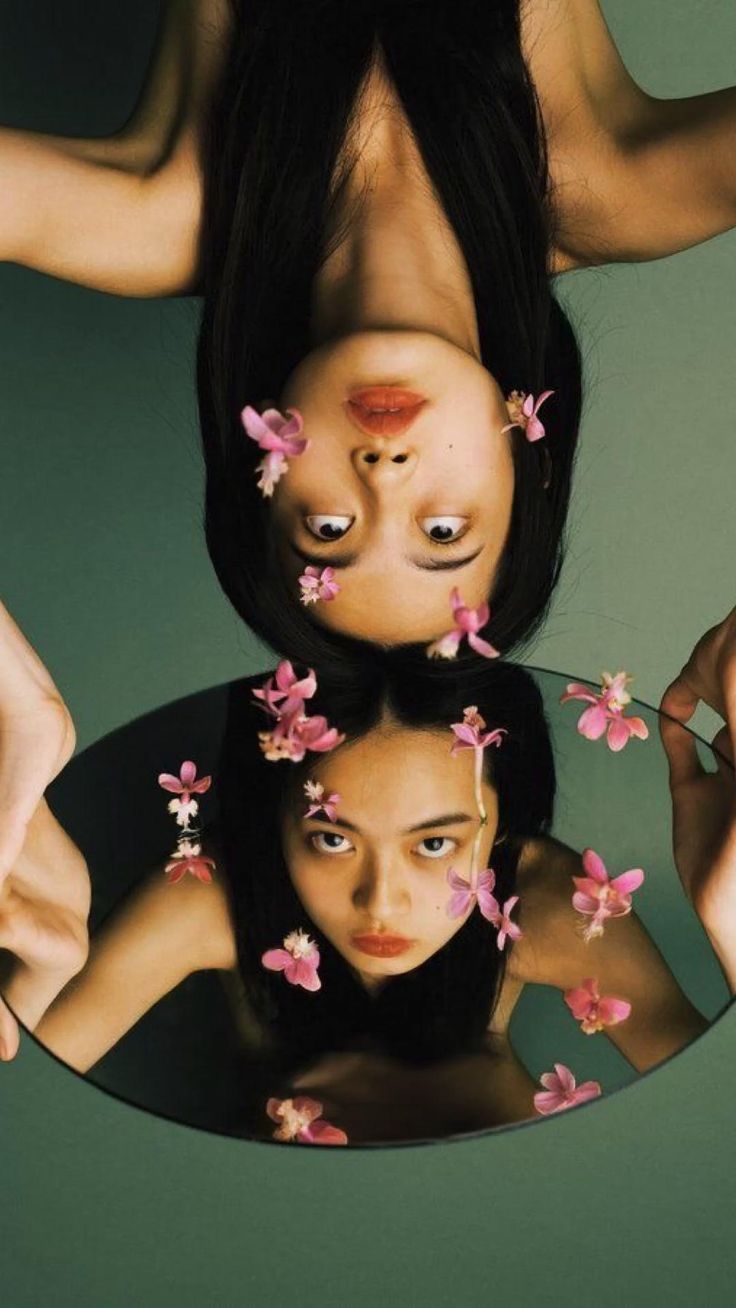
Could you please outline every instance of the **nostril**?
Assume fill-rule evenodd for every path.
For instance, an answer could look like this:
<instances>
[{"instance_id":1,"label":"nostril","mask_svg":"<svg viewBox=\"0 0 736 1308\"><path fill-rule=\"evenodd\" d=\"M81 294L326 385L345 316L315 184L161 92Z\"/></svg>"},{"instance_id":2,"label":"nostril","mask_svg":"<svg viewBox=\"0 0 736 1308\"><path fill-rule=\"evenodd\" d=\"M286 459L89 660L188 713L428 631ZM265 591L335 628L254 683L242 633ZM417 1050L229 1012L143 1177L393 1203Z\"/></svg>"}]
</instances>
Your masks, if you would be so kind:
<instances>
[{"instance_id":1,"label":"nostril","mask_svg":"<svg viewBox=\"0 0 736 1308\"><path fill-rule=\"evenodd\" d=\"M364 461L368 463L374 463L378 462L379 455L375 453L369 453L364 456Z\"/></svg>"},{"instance_id":2,"label":"nostril","mask_svg":"<svg viewBox=\"0 0 736 1308\"><path fill-rule=\"evenodd\" d=\"M402 464L406 462L408 457L406 454L400 454L393 457L392 460L394 463L398 463Z\"/></svg>"}]
</instances>

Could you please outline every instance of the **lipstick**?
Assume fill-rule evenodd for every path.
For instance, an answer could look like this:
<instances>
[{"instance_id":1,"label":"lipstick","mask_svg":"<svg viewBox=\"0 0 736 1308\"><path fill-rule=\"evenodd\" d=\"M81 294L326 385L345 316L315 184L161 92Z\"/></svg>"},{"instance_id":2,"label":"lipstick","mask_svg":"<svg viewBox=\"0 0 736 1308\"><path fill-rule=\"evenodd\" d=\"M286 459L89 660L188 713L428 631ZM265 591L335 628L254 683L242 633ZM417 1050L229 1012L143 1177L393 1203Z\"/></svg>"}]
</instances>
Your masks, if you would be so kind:
<instances>
[{"instance_id":1,"label":"lipstick","mask_svg":"<svg viewBox=\"0 0 736 1308\"><path fill-rule=\"evenodd\" d=\"M410 949L415 942L407 938L382 934L352 935L352 945L361 952L377 957L396 957Z\"/></svg>"},{"instance_id":2,"label":"lipstick","mask_svg":"<svg viewBox=\"0 0 736 1308\"><path fill-rule=\"evenodd\" d=\"M351 392L345 404L347 414L351 421L359 430L372 435L394 435L405 431L416 419L427 402L424 396L402 387L386 386L374 386Z\"/></svg>"}]
</instances>

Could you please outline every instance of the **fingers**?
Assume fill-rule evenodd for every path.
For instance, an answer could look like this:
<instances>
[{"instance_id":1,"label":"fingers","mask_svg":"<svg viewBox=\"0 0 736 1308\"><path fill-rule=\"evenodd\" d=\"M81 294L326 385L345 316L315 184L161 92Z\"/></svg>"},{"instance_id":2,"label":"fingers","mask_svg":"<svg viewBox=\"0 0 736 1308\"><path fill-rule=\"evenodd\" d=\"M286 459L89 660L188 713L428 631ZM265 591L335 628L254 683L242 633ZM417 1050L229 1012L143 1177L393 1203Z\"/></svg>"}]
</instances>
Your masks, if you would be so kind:
<instances>
[{"instance_id":1,"label":"fingers","mask_svg":"<svg viewBox=\"0 0 736 1308\"><path fill-rule=\"evenodd\" d=\"M20 1041L20 1031L17 1021L3 1000L0 996L0 1061L11 1061L17 1054Z\"/></svg>"},{"instance_id":2,"label":"fingers","mask_svg":"<svg viewBox=\"0 0 736 1308\"><path fill-rule=\"evenodd\" d=\"M736 750L736 608L722 622L708 630L697 643L690 657L679 674L668 687L662 698L660 710L680 722L688 723L701 699L727 722L733 750Z\"/></svg>"},{"instance_id":3,"label":"fingers","mask_svg":"<svg viewBox=\"0 0 736 1308\"><path fill-rule=\"evenodd\" d=\"M39 972L73 976L84 966L88 952L88 941L85 925L72 914L62 910L56 905L29 901L16 893L4 899L0 905L0 949L6 950L28 968Z\"/></svg>"},{"instance_id":4,"label":"fingers","mask_svg":"<svg viewBox=\"0 0 736 1308\"><path fill-rule=\"evenodd\" d=\"M727 780L733 784L734 778L734 750L733 745L728 727L724 726L716 734L711 743L712 748L719 773Z\"/></svg>"},{"instance_id":5,"label":"fingers","mask_svg":"<svg viewBox=\"0 0 736 1308\"><path fill-rule=\"evenodd\" d=\"M687 728L660 713L659 720L660 735L669 765L669 779L671 791L683 784L693 781L703 775L705 771L698 756L696 738Z\"/></svg>"}]
</instances>

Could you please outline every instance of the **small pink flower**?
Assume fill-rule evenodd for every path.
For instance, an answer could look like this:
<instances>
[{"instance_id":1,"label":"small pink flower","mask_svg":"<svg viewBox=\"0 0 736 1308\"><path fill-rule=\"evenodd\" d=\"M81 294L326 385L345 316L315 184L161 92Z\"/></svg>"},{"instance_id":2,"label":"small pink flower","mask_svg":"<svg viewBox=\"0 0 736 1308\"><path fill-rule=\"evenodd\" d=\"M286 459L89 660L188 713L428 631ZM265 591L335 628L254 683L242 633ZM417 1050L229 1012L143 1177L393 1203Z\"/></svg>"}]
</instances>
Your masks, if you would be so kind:
<instances>
[{"instance_id":1,"label":"small pink flower","mask_svg":"<svg viewBox=\"0 0 736 1308\"><path fill-rule=\"evenodd\" d=\"M453 891L447 906L447 915L453 918L463 916L476 902L481 914L488 920L494 923L499 913L499 905L492 893L495 883L495 872L489 868L480 873L475 887L452 868L448 868L447 880Z\"/></svg>"},{"instance_id":2,"label":"small pink flower","mask_svg":"<svg viewBox=\"0 0 736 1308\"><path fill-rule=\"evenodd\" d=\"M265 497L271 497L276 484L288 470L287 456L295 457L303 453L311 442L299 437L303 427L302 414L296 409L286 409L291 418L284 418L276 408L268 408L261 414L247 404L240 414L242 424L248 436L258 443L259 448L267 452L264 458L256 467L256 472L262 474L257 484Z\"/></svg>"},{"instance_id":3,"label":"small pink flower","mask_svg":"<svg viewBox=\"0 0 736 1308\"><path fill-rule=\"evenodd\" d=\"M581 986L564 992L563 998L575 1019L581 1022L581 1030L586 1034L592 1034L603 1030L607 1026L611 1026L627 1019L631 1011L631 1005L628 1001L612 996L600 997L597 978L589 977L582 981Z\"/></svg>"},{"instance_id":4,"label":"small pink flower","mask_svg":"<svg viewBox=\"0 0 736 1308\"><path fill-rule=\"evenodd\" d=\"M321 1119L323 1108L321 1103L303 1095L297 1098L282 1100L270 1098L267 1103L266 1110L270 1118L280 1124L273 1136L275 1140L328 1145L343 1145L348 1143L348 1138L345 1132Z\"/></svg>"},{"instance_id":5,"label":"small pink flower","mask_svg":"<svg viewBox=\"0 0 736 1308\"><path fill-rule=\"evenodd\" d=\"M324 788L322 784L308 780L304 785L305 796L311 802L305 816L308 818L321 811L326 814L328 821L335 822L336 816L336 806L340 800L339 793L333 793L324 799Z\"/></svg>"},{"instance_id":6,"label":"small pink flower","mask_svg":"<svg viewBox=\"0 0 736 1308\"><path fill-rule=\"evenodd\" d=\"M482 749L490 745L501 746L503 736L508 732L503 728L496 728L489 732L485 732L486 722L478 712L477 706L468 706L463 711L463 723L452 724L451 728L456 738L450 752L453 757L460 751L467 748L478 748Z\"/></svg>"},{"instance_id":7,"label":"small pink flower","mask_svg":"<svg viewBox=\"0 0 736 1308\"><path fill-rule=\"evenodd\" d=\"M316 602L321 599L327 602L333 600L342 588L334 580L335 569L328 566L320 570L317 566L308 565L303 573L298 579L301 591L300 599L303 604L308 605Z\"/></svg>"},{"instance_id":8,"label":"small pink flower","mask_svg":"<svg viewBox=\"0 0 736 1308\"><path fill-rule=\"evenodd\" d=\"M591 919L584 929L584 939L588 941L603 934L604 923L607 918L627 915L631 910L631 893L641 885L644 879L643 869L631 869L610 880L602 858L591 849L585 849L582 858L583 866L587 875L583 877L572 876L577 889L572 898L572 905L577 911Z\"/></svg>"},{"instance_id":9,"label":"small pink flower","mask_svg":"<svg viewBox=\"0 0 736 1308\"><path fill-rule=\"evenodd\" d=\"M158 784L167 791L181 796L184 802L187 802L192 794L203 794L210 788L212 777L208 776L197 779L195 762L189 761L184 761L181 766L178 778L170 774L161 773L158 778Z\"/></svg>"},{"instance_id":10,"label":"small pink flower","mask_svg":"<svg viewBox=\"0 0 736 1308\"><path fill-rule=\"evenodd\" d=\"M265 952L261 960L263 966L269 970L283 971L286 979L290 984L301 986L309 991L318 991L321 987L321 982L317 974L320 961L320 954L316 945L307 934L300 930L294 930L283 940L283 949L272 949Z\"/></svg>"},{"instance_id":11,"label":"small pink flower","mask_svg":"<svg viewBox=\"0 0 736 1308\"><path fill-rule=\"evenodd\" d=\"M569 1068L560 1063L554 1063L555 1071L543 1074L540 1078L540 1083L546 1090L534 1094L534 1106L538 1113L545 1115L572 1107L578 1104L599 1096L601 1092L600 1084L595 1081L587 1081L576 1087L575 1078Z\"/></svg>"},{"instance_id":12,"label":"small pink flower","mask_svg":"<svg viewBox=\"0 0 736 1308\"><path fill-rule=\"evenodd\" d=\"M267 760L290 759L293 763L302 761L307 751L320 752L327 752L343 742L346 736L329 726L325 717L321 715L315 715L310 717L296 716L280 721L271 733L259 733L260 746Z\"/></svg>"},{"instance_id":13,"label":"small pink flower","mask_svg":"<svg viewBox=\"0 0 736 1308\"><path fill-rule=\"evenodd\" d=\"M179 881L188 873L205 883L210 883L212 879L211 872L215 870L215 862L210 858L201 855L201 846L188 840L181 840L176 851L165 867L165 871L169 884L174 884Z\"/></svg>"},{"instance_id":14,"label":"small pink flower","mask_svg":"<svg viewBox=\"0 0 736 1308\"><path fill-rule=\"evenodd\" d=\"M489 622L490 612L488 604L484 603L474 610L464 605L457 587L451 590L450 600L454 627L439 639L428 646L426 652L428 657L455 658L462 638L467 637L469 645L478 653L487 658L499 657L499 651L477 634Z\"/></svg>"},{"instance_id":15,"label":"small pink flower","mask_svg":"<svg viewBox=\"0 0 736 1308\"><path fill-rule=\"evenodd\" d=\"M503 950L507 937L513 940L520 939L523 933L518 925L511 921L510 914L520 897L516 894L504 902L502 909L498 909L492 923L498 929L497 944L498 949Z\"/></svg>"},{"instance_id":16,"label":"small pink flower","mask_svg":"<svg viewBox=\"0 0 736 1308\"><path fill-rule=\"evenodd\" d=\"M531 442L537 441L545 436L545 429L537 414L542 404L555 393L552 389L543 392L535 402L534 395L512 390L506 401L508 411L512 421L501 429L504 433L514 428L519 427L525 431L526 439Z\"/></svg>"},{"instance_id":17,"label":"small pink flower","mask_svg":"<svg viewBox=\"0 0 736 1308\"><path fill-rule=\"evenodd\" d=\"M262 708L272 717L281 718L303 710L305 700L312 698L317 691L317 682L314 670L310 668L306 677L299 679L290 660L280 660L274 676L269 677L262 687L253 689L252 694Z\"/></svg>"},{"instance_id":18,"label":"small pink flower","mask_svg":"<svg viewBox=\"0 0 736 1308\"><path fill-rule=\"evenodd\" d=\"M590 707L584 711L578 721L577 729L586 739L597 740L607 732L607 744L613 752L619 752L633 735L644 740L650 735L647 725L640 717L626 717L623 713L624 707L631 702L631 697L625 687L632 679L624 671L613 675L603 672L601 693L596 693L583 683L569 683L560 700L561 705L574 699L589 703Z\"/></svg>"}]
</instances>

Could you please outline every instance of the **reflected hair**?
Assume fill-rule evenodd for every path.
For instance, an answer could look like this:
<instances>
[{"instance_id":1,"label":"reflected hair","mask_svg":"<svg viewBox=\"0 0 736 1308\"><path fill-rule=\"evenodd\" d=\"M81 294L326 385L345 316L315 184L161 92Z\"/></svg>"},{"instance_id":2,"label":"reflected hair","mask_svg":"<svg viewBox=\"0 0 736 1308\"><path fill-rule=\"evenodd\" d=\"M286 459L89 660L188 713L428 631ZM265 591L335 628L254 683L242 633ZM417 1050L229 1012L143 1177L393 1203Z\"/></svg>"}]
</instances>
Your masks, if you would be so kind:
<instances>
[{"instance_id":1,"label":"reflected hair","mask_svg":"<svg viewBox=\"0 0 736 1308\"><path fill-rule=\"evenodd\" d=\"M271 1041L274 1065L285 1074L326 1052L354 1048L356 1039L406 1061L428 1062L481 1048L513 943L498 951L495 928L475 909L447 943L420 966L388 981L375 996L367 994L342 956L312 923L292 884L282 847L284 813L305 810L304 781L315 774L321 757L308 754L301 763L265 761L257 736L267 723L250 692L263 678L250 678L231 685L226 732L219 770L222 839L227 887L235 929L239 966L248 999ZM477 663L454 669L409 657L400 647L387 652L376 648L354 670L354 678L333 684L323 676L308 711L324 714L346 737L346 744L361 739L379 725L446 734L450 769L451 724L462 720L464 707L475 704L490 727L504 726L508 733L500 747L484 750L484 773L498 796L500 841L491 852L499 903L514 894L519 856L524 841L550 829L555 789L554 761L541 695L531 675L517 665ZM320 952L321 991L309 993L262 967L261 957L298 927L316 939Z\"/></svg>"},{"instance_id":2,"label":"reflected hair","mask_svg":"<svg viewBox=\"0 0 736 1308\"><path fill-rule=\"evenodd\" d=\"M546 438L532 445L518 429L510 433L516 482L509 533L490 596L489 639L506 654L527 644L544 619L560 571L581 405L581 360L573 329L552 292L548 258L554 235L545 141L538 102L521 50L518 0L350 0L232 0L234 33L207 129L201 250L203 310L198 346L198 405L206 469L205 524L207 546L221 585L241 616L271 648L319 666L336 651L357 652L363 643L330 631L302 604L277 557L268 507L256 485L255 466L262 453L244 434L239 417L244 404L276 403L291 372L310 351L309 320L312 285L320 268L343 238L352 216L338 223L335 216L355 162L347 145L357 92L379 44L417 141L430 181L456 234L468 268L476 307L482 362L505 392L556 390L544 413Z\"/></svg>"}]
</instances>

